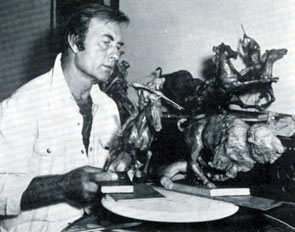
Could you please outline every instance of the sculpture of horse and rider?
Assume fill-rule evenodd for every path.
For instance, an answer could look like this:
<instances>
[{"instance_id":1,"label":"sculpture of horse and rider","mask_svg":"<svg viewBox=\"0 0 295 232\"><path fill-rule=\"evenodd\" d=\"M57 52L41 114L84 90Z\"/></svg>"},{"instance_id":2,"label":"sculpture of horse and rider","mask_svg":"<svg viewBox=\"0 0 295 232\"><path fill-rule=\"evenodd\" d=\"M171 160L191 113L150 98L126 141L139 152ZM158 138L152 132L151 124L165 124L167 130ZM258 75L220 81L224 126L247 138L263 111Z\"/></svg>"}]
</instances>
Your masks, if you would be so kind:
<instances>
[{"instance_id":1,"label":"sculpture of horse and rider","mask_svg":"<svg viewBox=\"0 0 295 232\"><path fill-rule=\"evenodd\" d=\"M130 162L131 164L126 164L135 170L136 177L142 177L147 174L150 161L152 157L152 153L150 150L151 144L157 132L159 132L162 128L161 118L162 116L162 108L161 99L163 99L173 106L179 109L183 108L168 98L160 92L152 88L149 84L145 85L142 85L138 83L133 83L133 87L139 92L139 104L134 112L129 116L116 136L110 149L110 153L103 170L108 170L111 165L115 166L120 163L125 162ZM138 156L139 152L142 155Z\"/></svg>"},{"instance_id":2,"label":"sculpture of horse and rider","mask_svg":"<svg viewBox=\"0 0 295 232\"><path fill-rule=\"evenodd\" d=\"M193 114L204 113L204 108L209 105L215 107L215 113L223 111L231 104L236 104L243 108L254 108L258 110L263 110L271 104L274 100L271 84L278 81L278 77L273 77L272 72L273 63L277 60L281 58L287 53L287 49L273 49L265 52L264 56L260 56L260 49L256 41L244 34L242 45L247 67L239 72L232 63L230 59L236 59L239 52L232 50L230 46L223 43L212 48L215 53L213 60L216 70L216 76L211 80L198 84L193 93L185 98L185 102L191 102ZM112 148L104 169L107 170L117 161L124 160L129 160L134 169L140 173L146 174L151 157L150 147L155 135L162 127L161 121L162 109L161 99L165 100L171 105L180 110L183 108L168 98L161 92L157 90L156 83L161 86L165 80L160 73L160 77L150 85L141 85L134 82L133 86L140 93L139 100L139 105L127 119L119 132ZM190 161L190 165L195 174L206 184L210 187L211 182L203 175L201 168L197 165L199 156L199 151L202 147L201 144L191 132L187 132L185 136L188 146L192 148L192 152ZM262 105L256 104L247 104L242 101L239 96L242 90L249 88L256 88L258 87L263 90L260 98L270 95L271 100ZM235 176L238 171L243 171L251 169L256 161L251 160L245 165L240 165L233 166L229 161L229 166L226 168L227 174L226 178ZM194 127L195 123L193 120L186 128L190 128L201 137L203 130L207 124L206 119L203 119L205 123L200 126ZM281 144L278 143L277 147L269 149L274 152L274 157L268 162L273 162L283 151ZM140 151L144 153L144 168L140 170L138 162L139 158L137 155ZM218 169L225 167L219 167L219 162L210 164ZM263 140L262 145L258 146L264 148L268 143ZM273 136L269 136L270 140L276 141L278 139ZM198 145L198 153L193 150L195 145ZM220 159L228 158L225 153ZM249 161L248 154L244 158Z\"/></svg>"},{"instance_id":3,"label":"sculpture of horse and rider","mask_svg":"<svg viewBox=\"0 0 295 232\"><path fill-rule=\"evenodd\" d=\"M132 115L136 110L136 108L128 97L128 89L129 85L126 78L128 74L127 70L130 66L130 65L127 61L123 60L121 63L117 62L116 62L114 70L110 78L107 83L102 86L101 85L101 89L113 99L116 103L120 114L121 122L124 123L130 115Z\"/></svg>"},{"instance_id":4,"label":"sculpture of horse and rider","mask_svg":"<svg viewBox=\"0 0 295 232\"><path fill-rule=\"evenodd\" d=\"M284 48L280 49L276 49L266 50L264 54L261 56L260 52L260 47L258 43L253 39L247 35L244 30L243 40L241 41L242 49L244 55L241 55L243 59L247 66L244 70L241 71L241 74L244 79L273 79L278 81L279 77L273 77L273 64L287 54L287 49ZM251 92L258 92L259 94L256 104L259 104L260 100L265 99L265 103L261 105L261 108L264 109L271 105L275 100L274 92L271 83L263 83L263 85L259 84L258 86L252 86Z\"/></svg>"},{"instance_id":5,"label":"sculpture of horse and rider","mask_svg":"<svg viewBox=\"0 0 295 232\"><path fill-rule=\"evenodd\" d=\"M244 70L238 71L231 62L231 59L236 59L239 53L233 50L232 50L230 46L223 43L212 48L216 55L212 59L216 68L216 75L210 80L206 81L201 85L197 86L194 93L186 98L185 101L191 103L193 115L206 111L206 107L210 105L210 110L216 108L216 111L227 108L229 105L234 104L239 106L244 109L250 108L254 108L260 111L266 109L275 99L271 84L278 81L279 77L273 77L272 71L274 62L282 58L287 53L287 49L272 49L265 52L263 56L260 56L260 48L257 42L245 34L242 43L242 47L245 54L244 59L247 66ZM251 94L253 89L260 92L259 100L266 98L266 103L260 104L257 102L253 104L247 104L242 101L239 96L242 91L246 91Z\"/></svg>"}]
</instances>

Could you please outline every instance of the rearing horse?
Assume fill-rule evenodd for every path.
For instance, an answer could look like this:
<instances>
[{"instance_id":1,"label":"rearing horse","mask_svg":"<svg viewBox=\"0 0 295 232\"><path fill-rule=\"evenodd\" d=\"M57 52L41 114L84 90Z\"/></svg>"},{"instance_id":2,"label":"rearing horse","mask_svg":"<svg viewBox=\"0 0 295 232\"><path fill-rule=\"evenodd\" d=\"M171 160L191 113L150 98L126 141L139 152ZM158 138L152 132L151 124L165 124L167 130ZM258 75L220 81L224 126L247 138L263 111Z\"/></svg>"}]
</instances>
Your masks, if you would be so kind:
<instances>
[{"instance_id":1,"label":"rearing horse","mask_svg":"<svg viewBox=\"0 0 295 232\"><path fill-rule=\"evenodd\" d=\"M280 79L277 77L273 77L272 70L273 72L273 66L274 62L275 62L283 57L283 56L287 54L287 49L283 48L281 49L276 49L266 50L265 54L262 57L263 62L264 60L264 65L262 71L261 78L264 79ZM270 82L265 87L262 92L259 96L259 100L263 98L268 98L268 95L270 98L266 103L261 105L261 107L266 108L272 104L275 100L274 92Z\"/></svg>"},{"instance_id":2,"label":"rearing horse","mask_svg":"<svg viewBox=\"0 0 295 232\"><path fill-rule=\"evenodd\" d=\"M240 71L244 78L257 80L262 79L266 80L269 79L273 79L276 83L279 78L277 77L273 78L273 73L272 75L274 61L275 62L280 59L287 54L287 49L284 48L280 49L276 49L266 50L262 57L260 54L260 47L258 43L252 38L247 35L244 30L243 40L241 41L242 47L244 54L245 55L241 57L247 62L245 62L247 66L244 70ZM258 104L261 99L266 99L266 103L262 104L261 108L265 109L275 101L275 97L271 83L268 83L263 86L259 85L254 88L255 91L260 93L256 103Z\"/></svg>"},{"instance_id":3,"label":"rearing horse","mask_svg":"<svg viewBox=\"0 0 295 232\"><path fill-rule=\"evenodd\" d=\"M138 151L146 153L147 156L145 161L145 165L143 171L145 175L147 173L148 167L152 154L149 149L154 138L156 132L159 132L162 128L161 117L162 115L160 98L149 102L143 109L129 117L124 124L121 129L117 134L117 142L113 148L111 148L109 156L104 167L104 170L108 170L110 166L117 157L123 152L129 153L132 157L132 165L135 169L139 168L137 164L137 153Z\"/></svg>"},{"instance_id":4,"label":"rearing horse","mask_svg":"<svg viewBox=\"0 0 295 232\"><path fill-rule=\"evenodd\" d=\"M242 81L243 77L235 68L231 62L231 58L237 59L238 52L232 50L230 46L222 43L218 46L214 46L213 50L216 54L213 59L213 61L216 65L217 73L214 90L218 96L223 102L225 104L236 104L243 108L255 108L261 110L261 106L257 105L247 105L238 97L239 91L248 86L256 84L266 84L271 83L278 80L271 77L266 79L248 80Z\"/></svg>"}]
</instances>

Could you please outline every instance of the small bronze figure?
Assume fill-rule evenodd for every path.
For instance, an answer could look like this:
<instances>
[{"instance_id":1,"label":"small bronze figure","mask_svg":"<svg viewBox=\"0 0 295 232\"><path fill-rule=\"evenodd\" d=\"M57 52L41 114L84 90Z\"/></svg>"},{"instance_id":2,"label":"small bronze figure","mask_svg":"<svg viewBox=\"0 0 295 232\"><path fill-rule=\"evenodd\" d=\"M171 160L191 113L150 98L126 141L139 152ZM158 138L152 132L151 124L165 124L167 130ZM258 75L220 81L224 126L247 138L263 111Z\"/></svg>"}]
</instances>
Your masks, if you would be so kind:
<instances>
[{"instance_id":1,"label":"small bronze figure","mask_svg":"<svg viewBox=\"0 0 295 232\"><path fill-rule=\"evenodd\" d=\"M252 79L250 78L244 79L245 73L241 74L234 66L231 61L231 59L236 59L238 54L236 51L232 50L230 46L222 43L218 46L214 46L213 51L215 52L215 56L213 57L213 61L216 67L216 76L210 80L206 81L201 85L196 88L194 93L190 96L186 98L186 102L190 102L191 107L193 108L192 113L196 108L195 112L200 113L204 110L206 114L209 111L215 113L221 112L227 109L229 105L234 104L238 105L244 109L250 108L254 108L258 110L263 110L262 106L255 104L246 104L241 100L239 96L241 91L247 88L251 88L255 85L267 85L278 80L271 76L268 78L264 78Z\"/></svg>"},{"instance_id":2,"label":"small bronze figure","mask_svg":"<svg viewBox=\"0 0 295 232\"><path fill-rule=\"evenodd\" d=\"M274 62L280 59L287 54L287 49L284 48L280 49L276 49L266 50L264 54L261 57L261 52L259 44L253 39L247 35L243 28L244 34L243 39L241 42L242 48L244 55L241 55L247 67L241 71L241 80L260 80L258 79L268 80L273 79L275 83L280 79L277 77L273 77L273 66ZM260 105L261 110L263 110L270 106L275 100L275 98L272 86L272 82L267 82L269 83L264 83L253 86L249 90L249 94L256 93L260 93L257 100L255 103L257 106L263 98L266 102Z\"/></svg>"},{"instance_id":3,"label":"small bronze figure","mask_svg":"<svg viewBox=\"0 0 295 232\"><path fill-rule=\"evenodd\" d=\"M136 175L140 176L142 172L139 168L137 152L144 153L145 158L139 157L144 160L143 174L146 174L150 160L152 156L150 149L151 144L154 138L156 132L158 132L162 129L161 118L162 113L160 97L153 97L153 100L151 100L137 111L129 116L119 132L117 133L117 137L111 149L110 154L104 168L106 170L108 170L112 163L117 159L124 159L124 155L120 157L121 154L125 154L127 153L131 155L131 165L135 170Z\"/></svg>"}]
</instances>

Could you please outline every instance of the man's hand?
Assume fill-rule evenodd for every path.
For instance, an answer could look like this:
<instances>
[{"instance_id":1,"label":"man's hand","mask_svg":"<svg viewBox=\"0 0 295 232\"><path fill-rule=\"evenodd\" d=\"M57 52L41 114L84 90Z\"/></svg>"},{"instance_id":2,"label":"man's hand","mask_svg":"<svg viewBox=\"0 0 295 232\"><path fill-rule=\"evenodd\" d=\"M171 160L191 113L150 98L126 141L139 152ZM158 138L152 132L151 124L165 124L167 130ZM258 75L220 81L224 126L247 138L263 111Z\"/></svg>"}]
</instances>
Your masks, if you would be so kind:
<instances>
[{"instance_id":1,"label":"man's hand","mask_svg":"<svg viewBox=\"0 0 295 232\"><path fill-rule=\"evenodd\" d=\"M102 169L97 168L89 166L87 166L80 168L76 169L66 174L62 178L63 186L63 190L66 200L82 204L90 202L94 200L98 191L100 186L100 182L105 181L114 181L118 178L117 174L109 172L103 172Z\"/></svg>"},{"instance_id":2,"label":"man's hand","mask_svg":"<svg viewBox=\"0 0 295 232\"><path fill-rule=\"evenodd\" d=\"M187 166L187 162L185 161L178 161L171 164L166 167L162 168L158 171L158 175L160 176L160 181L161 185L167 189L172 189L173 187L173 181L174 181L186 178Z\"/></svg>"},{"instance_id":3,"label":"man's hand","mask_svg":"<svg viewBox=\"0 0 295 232\"><path fill-rule=\"evenodd\" d=\"M21 201L21 210L27 210L49 205L61 202L68 202L78 204L84 204L89 202L94 201L100 186L100 181L113 181L117 180L118 176L114 173L110 173L104 172L101 169L89 166L79 168L75 169L63 175L56 175L35 177L31 182L25 192L23 193Z\"/></svg>"}]
</instances>

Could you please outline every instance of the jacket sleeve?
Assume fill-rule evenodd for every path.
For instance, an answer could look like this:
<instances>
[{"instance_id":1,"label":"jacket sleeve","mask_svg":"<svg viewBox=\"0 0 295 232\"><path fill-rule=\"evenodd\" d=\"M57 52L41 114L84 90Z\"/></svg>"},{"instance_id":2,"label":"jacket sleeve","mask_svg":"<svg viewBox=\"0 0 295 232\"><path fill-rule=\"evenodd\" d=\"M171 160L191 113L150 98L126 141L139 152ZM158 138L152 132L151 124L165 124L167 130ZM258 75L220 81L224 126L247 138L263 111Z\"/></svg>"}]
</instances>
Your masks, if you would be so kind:
<instances>
[{"instance_id":1,"label":"jacket sleeve","mask_svg":"<svg viewBox=\"0 0 295 232\"><path fill-rule=\"evenodd\" d=\"M0 215L16 215L20 213L20 205L22 194L27 188L34 176L32 172L30 172L29 167L30 157L32 153L33 144L35 139L36 129L35 111L33 108L34 103L20 93L19 93L2 102L0 105Z\"/></svg>"}]
</instances>

